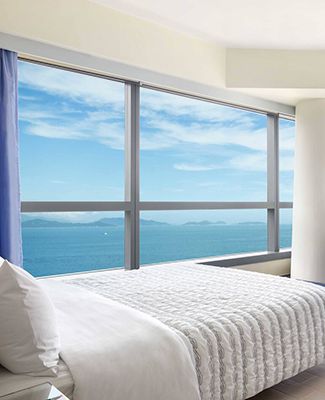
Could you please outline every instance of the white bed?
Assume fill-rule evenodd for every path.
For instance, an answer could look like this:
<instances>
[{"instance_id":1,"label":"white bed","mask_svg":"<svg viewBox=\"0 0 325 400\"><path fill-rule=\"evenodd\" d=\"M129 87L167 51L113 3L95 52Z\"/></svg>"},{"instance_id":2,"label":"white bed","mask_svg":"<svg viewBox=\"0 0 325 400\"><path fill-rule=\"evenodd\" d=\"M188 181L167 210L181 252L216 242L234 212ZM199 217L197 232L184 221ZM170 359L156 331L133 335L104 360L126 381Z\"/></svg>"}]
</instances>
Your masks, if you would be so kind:
<instances>
[{"instance_id":1,"label":"white bed","mask_svg":"<svg viewBox=\"0 0 325 400\"><path fill-rule=\"evenodd\" d=\"M300 372L323 362L325 358L325 289L316 285L285 278L227 268L219 268L191 263L180 263L141 268L139 271L112 271L92 274L65 280L67 284L84 288L145 313L159 320L179 335L186 343L191 342L190 350L194 359L201 400L236 400L248 398L269 387Z\"/></svg>"},{"instance_id":2,"label":"white bed","mask_svg":"<svg viewBox=\"0 0 325 400\"><path fill-rule=\"evenodd\" d=\"M57 311L62 343L61 356L70 369L74 385L73 400L210 400L243 400L300 372L323 362L325 358L325 289L316 285L269 275L188 263L178 263L147 267L134 271L111 271L42 280L43 284L53 301Z\"/></svg>"}]
</instances>

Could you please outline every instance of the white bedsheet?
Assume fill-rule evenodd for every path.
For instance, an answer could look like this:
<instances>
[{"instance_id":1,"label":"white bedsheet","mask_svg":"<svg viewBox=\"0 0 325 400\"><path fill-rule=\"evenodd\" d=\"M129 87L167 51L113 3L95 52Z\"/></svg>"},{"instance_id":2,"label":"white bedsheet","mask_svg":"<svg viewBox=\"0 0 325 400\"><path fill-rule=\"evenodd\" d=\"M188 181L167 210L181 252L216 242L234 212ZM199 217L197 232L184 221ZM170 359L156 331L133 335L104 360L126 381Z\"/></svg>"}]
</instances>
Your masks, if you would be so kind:
<instances>
[{"instance_id":1,"label":"white bedsheet","mask_svg":"<svg viewBox=\"0 0 325 400\"><path fill-rule=\"evenodd\" d=\"M175 332L157 320L136 310L79 288L69 286L53 281L43 281L57 311L62 347L61 356L70 369L75 385L73 400L199 400L200 397L193 360L185 343Z\"/></svg>"},{"instance_id":2,"label":"white bedsheet","mask_svg":"<svg viewBox=\"0 0 325 400\"><path fill-rule=\"evenodd\" d=\"M182 338L190 341L192 353L195 359L197 375L202 400L239 400L246 399L267 388L325 360L325 289L315 285L284 278L226 268L219 268L188 263L145 267L137 271L112 271L90 274L69 279L64 278L67 283L83 287L114 300L130 306L156 318L171 328Z\"/></svg>"}]
</instances>

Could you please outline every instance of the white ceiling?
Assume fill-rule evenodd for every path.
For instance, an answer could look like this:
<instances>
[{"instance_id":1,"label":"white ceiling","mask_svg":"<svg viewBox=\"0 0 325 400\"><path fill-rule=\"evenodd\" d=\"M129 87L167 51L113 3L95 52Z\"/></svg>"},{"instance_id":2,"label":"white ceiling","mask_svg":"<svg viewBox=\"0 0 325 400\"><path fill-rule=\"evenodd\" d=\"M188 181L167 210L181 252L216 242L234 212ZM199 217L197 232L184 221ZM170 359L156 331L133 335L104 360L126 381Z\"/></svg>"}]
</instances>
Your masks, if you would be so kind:
<instances>
[{"instance_id":1,"label":"white ceiling","mask_svg":"<svg viewBox=\"0 0 325 400\"><path fill-rule=\"evenodd\" d=\"M198 37L211 40L225 47L258 48L293 49L325 49L325 0L192 0L92 0L130 15L136 16Z\"/></svg>"},{"instance_id":2,"label":"white ceiling","mask_svg":"<svg viewBox=\"0 0 325 400\"><path fill-rule=\"evenodd\" d=\"M248 88L243 89L236 89L237 92L241 92L247 94L261 98L289 105L295 106L301 101L307 99L325 98L325 89L283 89L275 88L277 89L262 88L254 89Z\"/></svg>"}]
</instances>

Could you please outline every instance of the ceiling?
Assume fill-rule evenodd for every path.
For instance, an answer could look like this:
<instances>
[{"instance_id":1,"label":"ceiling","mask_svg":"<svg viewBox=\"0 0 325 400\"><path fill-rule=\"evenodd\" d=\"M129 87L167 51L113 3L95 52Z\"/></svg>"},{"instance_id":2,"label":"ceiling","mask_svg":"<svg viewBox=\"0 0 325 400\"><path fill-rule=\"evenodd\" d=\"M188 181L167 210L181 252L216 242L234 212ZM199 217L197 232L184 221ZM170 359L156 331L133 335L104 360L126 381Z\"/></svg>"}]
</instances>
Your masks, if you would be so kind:
<instances>
[{"instance_id":1,"label":"ceiling","mask_svg":"<svg viewBox=\"0 0 325 400\"><path fill-rule=\"evenodd\" d=\"M325 89L282 89L278 88L274 89L266 88L260 88L256 89L248 88L243 89L236 89L236 91L247 94L257 97L289 105L295 106L301 101L307 99L316 99L318 98L325 99Z\"/></svg>"},{"instance_id":2,"label":"ceiling","mask_svg":"<svg viewBox=\"0 0 325 400\"><path fill-rule=\"evenodd\" d=\"M225 47L244 48L302 49L325 49L325 0L319 0L224 0L92 0L127 14L142 18L200 38L211 40Z\"/></svg>"},{"instance_id":3,"label":"ceiling","mask_svg":"<svg viewBox=\"0 0 325 400\"><path fill-rule=\"evenodd\" d=\"M134 16L201 39L210 41L225 48L307 50L325 50L325 0L192 0L90 0L129 15ZM235 90L258 97L291 105L295 105L301 100L307 98L325 98L325 89L291 88L276 89L264 88L244 88Z\"/></svg>"}]
</instances>

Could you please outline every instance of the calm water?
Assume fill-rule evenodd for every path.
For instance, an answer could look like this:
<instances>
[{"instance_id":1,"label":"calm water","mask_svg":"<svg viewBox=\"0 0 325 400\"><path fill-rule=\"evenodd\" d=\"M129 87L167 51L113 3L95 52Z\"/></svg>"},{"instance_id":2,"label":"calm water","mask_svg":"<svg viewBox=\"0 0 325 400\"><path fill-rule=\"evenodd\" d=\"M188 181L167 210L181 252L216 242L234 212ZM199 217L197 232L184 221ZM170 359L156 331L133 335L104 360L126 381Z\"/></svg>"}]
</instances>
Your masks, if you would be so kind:
<instances>
[{"instance_id":1,"label":"calm water","mask_svg":"<svg viewBox=\"0 0 325 400\"><path fill-rule=\"evenodd\" d=\"M35 276L57 274L115 267L123 267L124 261L124 227L97 227L23 228L24 267ZM201 226L167 225L141 226L141 263L145 264L161 262L245 252L266 250L266 225L217 225ZM281 225L281 247L291 247L291 225Z\"/></svg>"}]
</instances>

